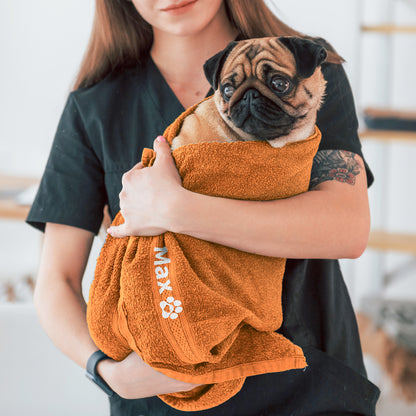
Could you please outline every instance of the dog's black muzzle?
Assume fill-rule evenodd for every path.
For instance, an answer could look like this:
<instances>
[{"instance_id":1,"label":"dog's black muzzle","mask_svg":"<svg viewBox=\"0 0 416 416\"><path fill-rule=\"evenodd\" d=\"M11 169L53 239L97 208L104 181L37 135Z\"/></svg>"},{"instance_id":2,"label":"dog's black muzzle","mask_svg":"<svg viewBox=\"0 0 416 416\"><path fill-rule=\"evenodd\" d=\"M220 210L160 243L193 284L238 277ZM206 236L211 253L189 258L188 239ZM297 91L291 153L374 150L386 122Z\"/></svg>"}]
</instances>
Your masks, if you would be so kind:
<instances>
[{"instance_id":1,"label":"dog's black muzzle","mask_svg":"<svg viewBox=\"0 0 416 416\"><path fill-rule=\"evenodd\" d=\"M230 110L231 119L235 126L259 140L266 140L275 138L279 136L287 134L291 131L295 118L290 116L286 113L275 103L263 95L258 90L250 88L245 91L240 100L235 103Z\"/></svg>"}]
</instances>

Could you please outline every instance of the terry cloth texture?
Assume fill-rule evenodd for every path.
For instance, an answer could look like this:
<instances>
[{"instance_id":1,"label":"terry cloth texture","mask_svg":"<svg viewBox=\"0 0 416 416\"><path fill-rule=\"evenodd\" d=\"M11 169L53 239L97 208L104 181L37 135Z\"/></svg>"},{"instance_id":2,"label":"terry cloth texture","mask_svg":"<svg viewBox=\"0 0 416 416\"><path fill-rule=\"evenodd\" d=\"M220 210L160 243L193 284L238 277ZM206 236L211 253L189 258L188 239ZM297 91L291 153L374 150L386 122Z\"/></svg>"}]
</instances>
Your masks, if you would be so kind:
<instances>
[{"instance_id":1,"label":"terry cloth texture","mask_svg":"<svg viewBox=\"0 0 416 416\"><path fill-rule=\"evenodd\" d=\"M122 360L132 351L138 353L147 364L170 377L204 385L189 392L159 396L169 405L180 410L193 411L211 408L226 401L240 390L247 376L303 368L307 365L302 349L275 331L281 327L283 315L281 301L285 259L269 257L248 253L185 235L168 232L154 237L129 237L117 239L108 235L98 260L88 303L87 318L91 336L98 347L115 360ZM172 152L185 188L208 195L247 200L271 200L290 197L308 190L313 158L319 146L321 135L316 127L314 134L305 140L289 144L281 148L272 148L268 142L244 142L220 143L215 141L182 146ZM194 110L196 106L186 111L163 133L170 143L180 130L184 118ZM154 151L145 149L142 160L146 167L154 161ZM124 220L119 212L112 225L120 225ZM217 221L228 221L220 216Z\"/></svg>"}]
</instances>

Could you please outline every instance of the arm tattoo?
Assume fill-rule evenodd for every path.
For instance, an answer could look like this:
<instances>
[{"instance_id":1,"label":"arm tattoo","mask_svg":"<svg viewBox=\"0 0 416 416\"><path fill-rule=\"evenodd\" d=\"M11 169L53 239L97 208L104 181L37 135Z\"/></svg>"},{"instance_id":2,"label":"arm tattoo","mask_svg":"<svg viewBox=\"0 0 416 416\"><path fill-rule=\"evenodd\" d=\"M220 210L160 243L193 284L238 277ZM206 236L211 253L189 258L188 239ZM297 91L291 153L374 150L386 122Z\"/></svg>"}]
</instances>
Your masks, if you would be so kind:
<instances>
[{"instance_id":1,"label":"arm tattoo","mask_svg":"<svg viewBox=\"0 0 416 416\"><path fill-rule=\"evenodd\" d=\"M339 182L354 185L355 183L356 176L361 172L362 166L357 158L355 153L347 151L337 150L323 150L318 152L315 156L312 167L310 185L309 189L311 189L323 182L328 181L335 180Z\"/></svg>"}]
</instances>

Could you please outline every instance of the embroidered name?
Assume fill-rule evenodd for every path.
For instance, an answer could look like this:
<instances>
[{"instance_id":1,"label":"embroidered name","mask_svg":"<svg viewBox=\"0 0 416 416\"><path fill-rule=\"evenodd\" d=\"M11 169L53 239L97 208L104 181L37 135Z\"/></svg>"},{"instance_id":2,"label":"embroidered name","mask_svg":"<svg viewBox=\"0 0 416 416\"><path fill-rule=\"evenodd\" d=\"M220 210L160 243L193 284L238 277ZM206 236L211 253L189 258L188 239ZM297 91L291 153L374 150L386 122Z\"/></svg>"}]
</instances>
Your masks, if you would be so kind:
<instances>
[{"instance_id":1,"label":"embroidered name","mask_svg":"<svg viewBox=\"0 0 416 416\"><path fill-rule=\"evenodd\" d=\"M157 284L159 288L159 293L162 295L165 291L172 292L171 282L169 278L169 269L168 265L171 261L171 259L167 257L167 251L168 251L166 247L154 247L155 255L155 259L154 263L155 267L155 276L157 280ZM173 296L169 295L166 299L161 301L159 305L162 310L162 317L166 319L168 318L172 319L176 319L179 313L183 310L181 301L175 300Z\"/></svg>"}]
</instances>

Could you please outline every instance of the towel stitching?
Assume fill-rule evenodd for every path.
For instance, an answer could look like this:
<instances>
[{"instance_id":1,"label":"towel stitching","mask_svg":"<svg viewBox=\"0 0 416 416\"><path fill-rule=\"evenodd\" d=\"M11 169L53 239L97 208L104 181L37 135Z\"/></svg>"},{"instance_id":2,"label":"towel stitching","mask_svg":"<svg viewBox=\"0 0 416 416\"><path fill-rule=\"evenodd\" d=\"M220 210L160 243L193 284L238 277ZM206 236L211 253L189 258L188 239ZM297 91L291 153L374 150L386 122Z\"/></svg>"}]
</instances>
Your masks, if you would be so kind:
<instances>
[{"instance_id":1,"label":"towel stitching","mask_svg":"<svg viewBox=\"0 0 416 416\"><path fill-rule=\"evenodd\" d=\"M195 361L195 356L198 356L198 350L190 344L190 339L185 334L184 326L180 319L168 319L164 318L163 313L157 313L160 319L162 331L165 336L182 361L187 362L191 362ZM170 258L162 256L169 253L162 236L160 237L152 246L151 251L152 253L159 252L154 257L150 256L152 263L152 267L164 264L172 266ZM173 287L175 287L175 293L180 289L171 283L172 277L161 285L165 288L169 281L170 287L161 291L159 284L153 286L153 290L155 299L160 299L160 296L166 291L173 292ZM166 265L167 269L166 274L164 269L162 270L163 274L162 275L165 279L169 276L174 276L173 270L169 269ZM169 306L169 298L175 296L168 296L160 302L156 302L161 308L161 303L165 301ZM177 304L176 307L183 311L182 302L181 305ZM180 346L186 343L188 348L185 349ZM185 350L189 350L192 355L187 354ZM155 275L157 276L156 267L155 269ZM162 271L158 270L159 274ZM174 337L173 333L177 334Z\"/></svg>"}]
</instances>

